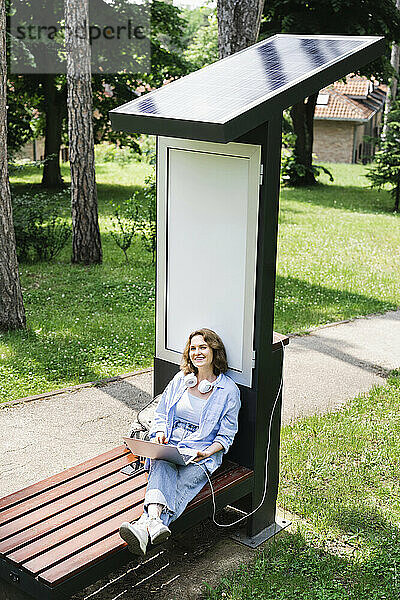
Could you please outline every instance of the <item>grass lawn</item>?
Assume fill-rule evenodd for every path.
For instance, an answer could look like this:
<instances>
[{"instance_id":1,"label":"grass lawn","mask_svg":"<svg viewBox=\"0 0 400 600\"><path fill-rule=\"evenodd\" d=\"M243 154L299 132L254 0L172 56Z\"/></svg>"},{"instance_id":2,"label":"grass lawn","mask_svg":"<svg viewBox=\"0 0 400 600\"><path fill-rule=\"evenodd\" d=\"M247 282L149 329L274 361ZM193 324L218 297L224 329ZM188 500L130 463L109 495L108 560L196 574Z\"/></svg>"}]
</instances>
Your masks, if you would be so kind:
<instances>
[{"instance_id":1,"label":"grass lawn","mask_svg":"<svg viewBox=\"0 0 400 600\"><path fill-rule=\"evenodd\" d=\"M364 177L365 166L350 165L326 165L333 173L335 180L331 185L326 175L320 178L324 184L309 189L282 189L279 233L278 266L275 323L275 329L284 333L301 331L325 323L397 308L400 304L400 214L391 213L394 202L387 191L379 192L368 188L368 180Z\"/></svg>"},{"instance_id":2,"label":"grass lawn","mask_svg":"<svg viewBox=\"0 0 400 600\"><path fill-rule=\"evenodd\" d=\"M22 264L20 268L28 325L27 330L0 335L0 399L4 401L127 372L150 364L153 356L154 336L155 271L151 256L145 249L140 239L136 239L129 252L131 259L129 266L111 236L111 213L110 200L120 202L131 195L134 190L142 187L146 176L152 172L151 167L143 163L132 163L129 167L109 163L97 164L98 197L104 261L102 265L87 267L70 265L71 243L51 263ZM13 193L38 192L41 173L35 168L28 168L12 178ZM66 191L57 196L61 210L68 210L70 193ZM65 181L69 181L69 170L64 164L63 173Z\"/></svg>"},{"instance_id":3,"label":"grass lawn","mask_svg":"<svg viewBox=\"0 0 400 600\"><path fill-rule=\"evenodd\" d=\"M22 264L20 269L28 324L27 331L0 334L0 401L10 400L37 393L119 374L151 365L154 342L154 296L155 274L150 255L144 248L140 239L136 239L129 252L129 266L110 235L112 210L108 201L121 202L142 186L152 167L144 163L122 164L98 161L96 166L104 262L101 266L83 267L70 265L71 244L50 263ZM283 189L281 203L275 329L283 333L303 331L321 324L375 312L382 312L400 307L400 252L400 215L391 214L392 200L387 192L380 193L368 189L361 165L329 165L335 176L335 182L303 190ZM12 178L13 194L40 191L40 170L30 167L15 173ZM67 191L55 196L61 211L68 211L69 195ZM62 165L65 182L69 179L68 166Z\"/></svg>"},{"instance_id":4,"label":"grass lawn","mask_svg":"<svg viewBox=\"0 0 400 600\"><path fill-rule=\"evenodd\" d=\"M367 395L356 398L339 411L322 416L308 417L283 428L281 452L281 481L278 505L300 518L295 533L282 533L259 553L253 564L227 576L218 588L209 591L208 598L214 600L355 600L399 600L400 593L400 371L388 380L386 387L375 388Z\"/></svg>"}]
</instances>

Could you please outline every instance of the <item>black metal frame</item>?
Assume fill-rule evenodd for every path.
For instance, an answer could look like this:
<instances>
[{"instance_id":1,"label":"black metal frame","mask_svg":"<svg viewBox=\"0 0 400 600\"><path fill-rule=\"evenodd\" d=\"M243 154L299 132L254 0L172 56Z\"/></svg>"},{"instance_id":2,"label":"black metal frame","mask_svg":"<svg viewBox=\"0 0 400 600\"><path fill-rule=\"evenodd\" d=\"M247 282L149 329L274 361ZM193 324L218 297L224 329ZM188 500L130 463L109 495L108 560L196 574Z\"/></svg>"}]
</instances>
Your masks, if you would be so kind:
<instances>
[{"instance_id":1,"label":"black metal frame","mask_svg":"<svg viewBox=\"0 0 400 600\"><path fill-rule=\"evenodd\" d=\"M254 515L249 518L247 524L248 536L254 536L275 522L276 502L279 478L279 451L282 391L281 386L283 354L283 348L272 351L273 331L278 219L279 208L280 154L282 118L278 112L274 118L235 141L261 146L261 159L264 175L264 183L260 186L255 319L254 336L254 348L256 352L256 365L254 370L252 387L239 386L241 394L242 407L239 420L239 430L234 443L228 455L231 460L254 471L253 487L250 493L234 502L232 498L230 504L248 512L253 511L260 503L263 497L266 472L268 479L268 489L264 502ZM163 359L155 358L154 365L154 394L159 395L179 369L177 365ZM266 467L266 453L268 441L268 428L273 407L277 398L276 406L272 421L270 447L267 470Z\"/></svg>"},{"instance_id":2,"label":"black metal frame","mask_svg":"<svg viewBox=\"0 0 400 600\"><path fill-rule=\"evenodd\" d=\"M28 573L21 568L9 562L6 558L0 557L0 586L1 584L1 580L3 580L15 589L15 597L17 597L19 591L34 598L39 598L42 600L67 600L68 596L61 592L56 591L36 579L32 578L32 575Z\"/></svg>"}]
</instances>

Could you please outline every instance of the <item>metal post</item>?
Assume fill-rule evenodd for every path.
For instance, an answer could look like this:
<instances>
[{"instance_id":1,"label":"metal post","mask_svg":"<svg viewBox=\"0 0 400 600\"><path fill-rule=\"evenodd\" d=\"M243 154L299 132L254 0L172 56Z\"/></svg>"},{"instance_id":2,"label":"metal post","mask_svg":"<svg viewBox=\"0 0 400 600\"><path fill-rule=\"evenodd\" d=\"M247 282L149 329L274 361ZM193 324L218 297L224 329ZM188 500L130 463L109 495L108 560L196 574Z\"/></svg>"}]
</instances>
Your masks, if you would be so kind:
<instances>
[{"instance_id":1,"label":"metal post","mask_svg":"<svg viewBox=\"0 0 400 600\"><path fill-rule=\"evenodd\" d=\"M264 530L275 529L276 502L279 478L279 455L282 389L279 391L282 374L283 348L272 352L276 266L279 202L281 137L282 115L279 113L270 118L268 122L242 137L237 141L262 145L263 183L260 189L260 198L256 298L255 331L254 347L256 352L256 364L252 389L241 387L242 404L246 407L246 427L241 423L241 433L232 450L232 458L238 462L252 450L251 460L245 460L245 464L254 469L254 488L252 493L246 500L235 505L247 512L253 511L260 503L263 497L265 482L265 467L269 425L273 407L278 395L274 414L271 425L271 436L267 469L268 487L266 496L260 508L247 520L247 536L252 539L245 540L245 536L241 536L241 541L253 546L261 542L254 538Z\"/></svg>"}]
</instances>

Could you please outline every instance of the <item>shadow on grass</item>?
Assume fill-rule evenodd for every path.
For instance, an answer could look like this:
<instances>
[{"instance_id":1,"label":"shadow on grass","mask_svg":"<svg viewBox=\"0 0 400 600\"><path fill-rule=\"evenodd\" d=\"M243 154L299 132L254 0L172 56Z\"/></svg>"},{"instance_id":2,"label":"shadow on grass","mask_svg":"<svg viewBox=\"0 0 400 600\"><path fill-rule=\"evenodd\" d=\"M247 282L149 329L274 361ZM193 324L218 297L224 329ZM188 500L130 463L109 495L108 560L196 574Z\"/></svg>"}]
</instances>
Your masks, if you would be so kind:
<instances>
[{"instance_id":1,"label":"shadow on grass","mask_svg":"<svg viewBox=\"0 0 400 600\"><path fill-rule=\"evenodd\" d=\"M46 196L51 199L53 197L59 199L62 195L66 203L69 203L69 196L70 192L69 188L70 184L67 183L62 187L54 189L48 189L44 188L41 184L36 182L32 183L18 182L14 182L10 184L12 196L16 195L25 194L38 194Z\"/></svg>"},{"instance_id":2,"label":"shadow on grass","mask_svg":"<svg viewBox=\"0 0 400 600\"><path fill-rule=\"evenodd\" d=\"M127 185L119 184L110 184L98 183L97 186L99 211L103 216L108 216L113 214L112 202L118 203L123 202L132 196L136 191L143 192L144 186L137 184L131 184ZM69 209L70 205L70 187L68 182L63 189L51 190L43 188L40 183L13 183L11 187L12 195L16 196L24 194L30 194L32 195L39 194L50 199L54 198L57 203L61 203L63 207Z\"/></svg>"},{"instance_id":3,"label":"shadow on grass","mask_svg":"<svg viewBox=\"0 0 400 600\"><path fill-rule=\"evenodd\" d=\"M118 364L118 348L111 349L111 341L104 340L104 360L109 364L113 351L116 355L114 369L111 365L107 374L101 370L102 364L102 357L93 358L96 350L96 339L91 340L87 335L67 337L61 333L53 336L50 340L42 337L31 330L3 336L2 340L8 347L9 357L2 360L2 373L12 375L7 382L3 382L0 397L0 402L63 388L81 383L102 381L106 378L117 376L118 372L122 373L140 368L140 364L145 358L145 353L140 346L140 342L134 343L131 349L130 356L132 366L131 370ZM144 392L122 380L118 388L107 393L131 406L132 394L139 396L141 405L146 401L147 395L143 399ZM21 392L13 388L20 384ZM147 363L151 362L149 353Z\"/></svg>"},{"instance_id":4,"label":"shadow on grass","mask_svg":"<svg viewBox=\"0 0 400 600\"><path fill-rule=\"evenodd\" d=\"M145 186L134 184L129 185L113 184L106 184L98 183L97 185L99 206L103 215L112 215L114 211L110 203L114 202L117 204L125 201L133 195L136 191L143 192ZM143 201L143 194L140 194L141 201Z\"/></svg>"},{"instance_id":5,"label":"shadow on grass","mask_svg":"<svg viewBox=\"0 0 400 600\"><path fill-rule=\"evenodd\" d=\"M381 313L398 308L395 303L364 295L357 293L330 288L322 285L310 283L295 277L284 277L278 274L276 282L275 315L274 330L283 333L294 333L303 331L309 328L358 316L362 316L374 313Z\"/></svg>"}]
</instances>

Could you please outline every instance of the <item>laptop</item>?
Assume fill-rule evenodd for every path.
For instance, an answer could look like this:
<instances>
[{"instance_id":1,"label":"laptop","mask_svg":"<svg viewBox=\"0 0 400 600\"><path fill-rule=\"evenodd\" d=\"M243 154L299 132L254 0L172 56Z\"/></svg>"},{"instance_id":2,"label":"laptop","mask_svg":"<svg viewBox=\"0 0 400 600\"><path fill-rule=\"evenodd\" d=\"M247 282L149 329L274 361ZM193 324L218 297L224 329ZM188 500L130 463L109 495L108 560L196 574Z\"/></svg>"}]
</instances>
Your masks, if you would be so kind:
<instances>
[{"instance_id":1,"label":"laptop","mask_svg":"<svg viewBox=\"0 0 400 600\"><path fill-rule=\"evenodd\" d=\"M123 437L124 442L134 455L142 457L165 460L180 465L188 465L197 455L197 450L185 448L184 451L180 451L176 446L165 444L160 444L153 442L127 437Z\"/></svg>"}]
</instances>

